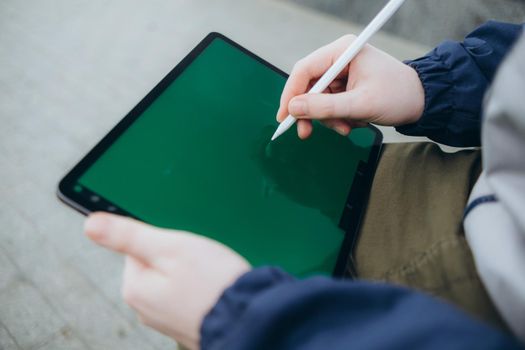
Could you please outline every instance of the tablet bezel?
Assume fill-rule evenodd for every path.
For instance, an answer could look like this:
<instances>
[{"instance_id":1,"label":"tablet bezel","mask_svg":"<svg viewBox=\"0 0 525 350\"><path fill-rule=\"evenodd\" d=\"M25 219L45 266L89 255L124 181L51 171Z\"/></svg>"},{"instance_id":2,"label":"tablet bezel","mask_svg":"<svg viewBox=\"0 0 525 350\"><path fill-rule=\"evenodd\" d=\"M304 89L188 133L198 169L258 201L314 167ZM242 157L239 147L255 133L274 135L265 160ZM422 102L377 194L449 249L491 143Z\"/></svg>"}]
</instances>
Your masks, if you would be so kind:
<instances>
[{"instance_id":1,"label":"tablet bezel","mask_svg":"<svg viewBox=\"0 0 525 350\"><path fill-rule=\"evenodd\" d=\"M208 35L173 69L88 153L59 183L57 191L58 198L64 203L85 215L98 211L105 211L136 218L134 215L120 208L96 193L90 193L86 188L80 193L73 191L73 186L78 183L78 180L98 159L142 114L164 91L209 45L215 39L223 40L247 55L286 78L288 74L243 47L220 33L213 32ZM333 273L334 277L352 276L355 270L352 257L354 248L357 241L361 219L365 211L368 198L379 157L383 138L382 134L375 126L368 126L376 135L367 164L361 162L351 187L341 219L340 226L345 232L345 237L343 241Z\"/></svg>"}]
</instances>

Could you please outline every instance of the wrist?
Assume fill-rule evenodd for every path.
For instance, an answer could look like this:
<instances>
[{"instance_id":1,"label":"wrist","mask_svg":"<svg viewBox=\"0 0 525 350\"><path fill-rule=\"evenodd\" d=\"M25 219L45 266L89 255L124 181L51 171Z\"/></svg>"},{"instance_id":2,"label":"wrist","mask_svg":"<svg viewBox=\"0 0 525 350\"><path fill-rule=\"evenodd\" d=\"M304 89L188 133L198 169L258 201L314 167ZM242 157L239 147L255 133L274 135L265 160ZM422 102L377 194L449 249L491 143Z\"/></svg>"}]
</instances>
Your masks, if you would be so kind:
<instances>
[{"instance_id":1,"label":"wrist","mask_svg":"<svg viewBox=\"0 0 525 350\"><path fill-rule=\"evenodd\" d=\"M407 73L411 93L412 93L411 99L412 103L407 115L406 124L415 124L420 120L424 113L425 109L425 92L423 84L419 74L416 69L409 65L406 65L407 70L408 74Z\"/></svg>"},{"instance_id":2,"label":"wrist","mask_svg":"<svg viewBox=\"0 0 525 350\"><path fill-rule=\"evenodd\" d=\"M254 299L279 285L286 283L290 283L296 279L279 269L271 267L263 267L248 271L237 279L233 285L226 289L217 302L205 317L201 325L200 332L200 342L201 348L213 347L213 344L226 344L230 334L233 332L237 324Z\"/></svg>"}]
</instances>

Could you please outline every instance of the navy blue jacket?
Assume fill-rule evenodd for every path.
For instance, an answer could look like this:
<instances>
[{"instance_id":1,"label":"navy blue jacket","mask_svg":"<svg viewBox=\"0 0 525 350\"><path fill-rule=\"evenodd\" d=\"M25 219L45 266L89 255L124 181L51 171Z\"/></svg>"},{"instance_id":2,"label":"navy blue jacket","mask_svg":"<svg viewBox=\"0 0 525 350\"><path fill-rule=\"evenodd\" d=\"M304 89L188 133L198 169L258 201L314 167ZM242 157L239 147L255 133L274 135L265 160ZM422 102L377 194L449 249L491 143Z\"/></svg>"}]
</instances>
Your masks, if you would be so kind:
<instances>
[{"instance_id":1,"label":"navy blue jacket","mask_svg":"<svg viewBox=\"0 0 525 350\"><path fill-rule=\"evenodd\" d=\"M509 336L471 318L451 305L411 290L384 284L351 281L343 282L324 277L314 277L303 280L295 279L277 268L258 268L244 275L231 287L227 289L216 305L204 320L201 332L201 349L256 350L300 349L305 350L328 349L332 350L345 349L387 349L391 350L402 349L478 349L519 349L520 345Z\"/></svg>"},{"instance_id":2,"label":"navy blue jacket","mask_svg":"<svg viewBox=\"0 0 525 350\"><path fill-rule=\"evenodd\" d=\"M513 338L472 318L453 306L419 292L390 285L355 281L342 281L320 276L299 281L278 268L256 268L243 276L227 289L204 320L201 329L201 349L208 349L273 349L517 349L522 347ZM418 72L424 85L426 96L425 113L418 123L397 128L401 132L411 135L422 135L450 145L471 146L480 144L481 109L483 96L494 76L496 69L521 31L521 26L493 22L489 22L472 33L461 43L446 41L423 58L409 62Z\"/></svg>"}]
</instances>

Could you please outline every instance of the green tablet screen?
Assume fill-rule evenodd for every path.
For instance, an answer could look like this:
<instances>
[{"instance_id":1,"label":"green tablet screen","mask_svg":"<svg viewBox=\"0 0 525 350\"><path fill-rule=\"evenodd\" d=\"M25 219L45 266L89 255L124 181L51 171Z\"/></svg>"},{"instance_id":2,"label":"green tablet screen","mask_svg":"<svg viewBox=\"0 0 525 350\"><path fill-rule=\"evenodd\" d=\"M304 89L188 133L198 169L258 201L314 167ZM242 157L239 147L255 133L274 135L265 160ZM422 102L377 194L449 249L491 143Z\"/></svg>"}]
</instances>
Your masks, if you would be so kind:
<instances>
[{"instance_id":1,"label":"green tablet screen","mask_svg":"<svg viewBox=\"0 0 525 350\"><path fill-rule=\"evenodd\" d=\"M277 265L298 276L332 273L345 233L338 225L359 161L367 161L376 134L370 129L356 129L347 138L321 126L315 126L313 136L306 141L299 140L294 128L272 143L270 139L277 126L275 118L281 93L286 80L284 76L218 37L211 42L135 121L79 178L77 188L86 188L146 222L163 227L191 231L220 241L244 256L253 265Z\"/></svg>"}]
</instances>

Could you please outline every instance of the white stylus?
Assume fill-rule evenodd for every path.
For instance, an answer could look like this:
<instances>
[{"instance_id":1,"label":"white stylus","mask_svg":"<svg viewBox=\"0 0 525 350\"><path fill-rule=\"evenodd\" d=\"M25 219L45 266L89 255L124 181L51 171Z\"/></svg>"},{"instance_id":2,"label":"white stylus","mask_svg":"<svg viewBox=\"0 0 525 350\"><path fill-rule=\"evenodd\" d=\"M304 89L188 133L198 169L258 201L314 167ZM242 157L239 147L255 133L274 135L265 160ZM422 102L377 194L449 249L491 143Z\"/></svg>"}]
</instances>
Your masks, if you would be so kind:
<instances>
[{"instance_id":1,"label":"white stylus","mask_svg":"<svg viewBox=\"0 0 525 350\"><path fill-rule=\"evenodd\" d=\"M308 94L322 93L326 89L361 50L375 33L380 30L383 26L397 11L406 0L390 0L387 4L352 43L343 53L329 69L318 81L311 89ZM296 118L291 115L289 115L279 126L272 137L272 141L281 135L291 127L296 122Z\"/></svg>"}]
</instances>

